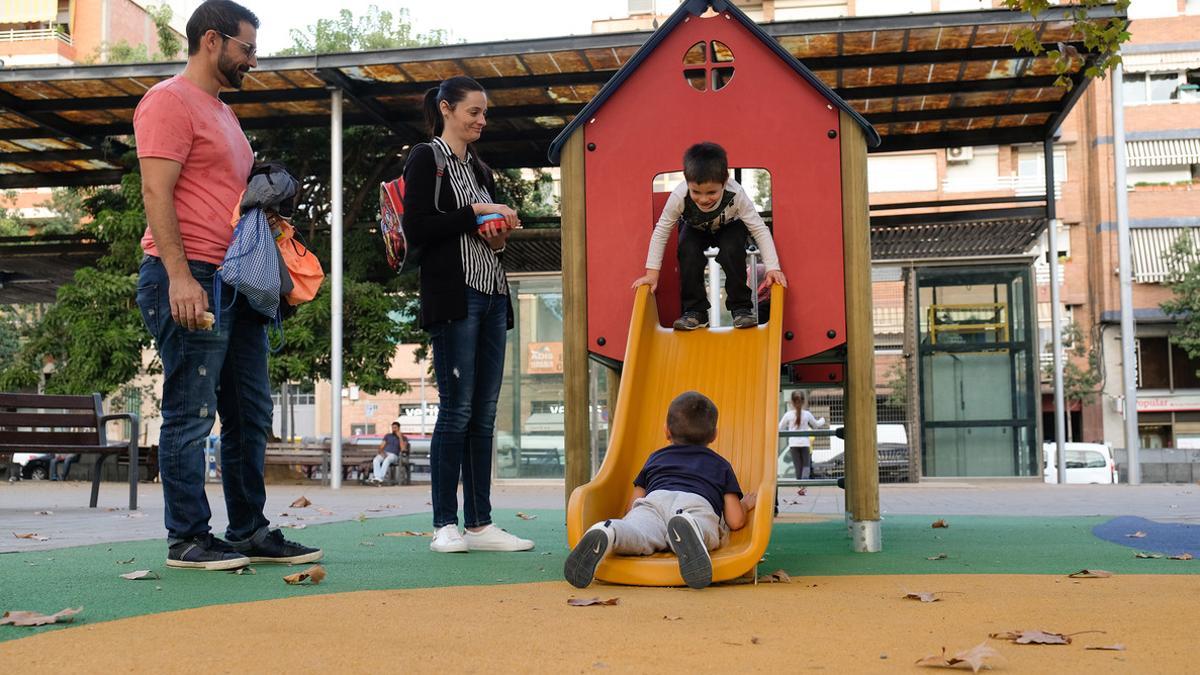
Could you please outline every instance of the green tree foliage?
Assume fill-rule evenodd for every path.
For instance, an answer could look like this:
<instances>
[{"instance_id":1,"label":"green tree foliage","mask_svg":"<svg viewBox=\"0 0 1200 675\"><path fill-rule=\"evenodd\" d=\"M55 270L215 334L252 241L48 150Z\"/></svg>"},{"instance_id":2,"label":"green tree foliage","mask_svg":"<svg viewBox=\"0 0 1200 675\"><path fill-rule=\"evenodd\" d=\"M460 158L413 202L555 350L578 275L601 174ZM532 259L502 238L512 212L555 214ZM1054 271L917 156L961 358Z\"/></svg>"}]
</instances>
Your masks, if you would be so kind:
<instances>
[{"instance_id":1,"label":"green tree foliage","mask_svg":"<svg viewBox=\"0 0 1200 675\"><path fill-rule=\"evenodd\" d=\"M290 55L352 52L410 47L434 46L444 44L448 41L449 32L442 30L434 30L427 34L421 34L414 31L410 22L408 10L403 8L394 13L371 4L364 15L357 17L348 9L341 9L336 19L322 19L302 30L291 29L290 35L293 41L293 46L280 52L279 55Z\"/></svg>"},{"instance_id":2,"label":"green tree foliage","mask_svg":"<svg viewBox=\"0 0 1200 675\"><path fill-rule=\"evenodd\" d=\"M1192 360L1200 359L1200 255L1189 231L1185 232L1177 240L1167 256L1168 274L1165 284L1173 292L1173 297L1160 304L1161 309L1176 321L1176 330L1170 337L1171 342L1182 348Z\"/></svg>"},{"instance_id":3,"label":"green tree foliage","mask_svg":"<svg viewBox=\"0 0 1200 675\"><path fill-rule=\"evenodd\" d=\"M512 168L496 171L496 194L491 196L498 202L511 205L521 217L529 218L554 216L559 214L559 199L552 194L553 176L546 170L535 171L533 178L526 178L521 169Z\"/></svg>"},{"instance_id":4,"label":"green tree foliage","mask_svg":"<svg viewBox=\"0 0 1200 675\"><path fill-rule=\"evenodd\" d=\"M1088 403L1093 396L1098 393L1101 382L1101 371L1098 351L1094 344L1089 344L1082 328L1077 322L1073 321L1062 327L1061 342L1064 356L1063 367L1063 385L1064 401L1071 402ZM1043 367L1043 375L1045 379L1052 380L1054 374L1052 361Z\"/></svg>"},{"instance_id":5,"label":"green tree foliage","mask_svg":"<svg viewBox=\"0 0 1200 675\"><path fill-rule=\"evenodd\" d=\"M885 385L891 390L885 402L907 412L908 392L908 372L906 359L899 359L884 374Z\"/></svg>"},{"instance_id":6,"label":"green tree foliage","mask_svg":"<svg viewBox=\"0 0 1200 675\"><path fill-rule=\"evenodd\" d=\"M1095 62L1085 70L1085 76L1104 78L1110 68L1122 61L1118 52L1122 44L1130 39L1127 21L1119 19L1098 19L1091 16L1090 11L1113 0L1076 0L1068 11L1076 32L1082 36L1085 47L1089 52L1097 55ZM1034 28L1024 28L1018 31L1014 45L1018 50L1030 52L1036 56L1045 52L1053 61L1057 76L1056 85L1069 90L1074 86L1067 72L1083 59L1074 46L1059 42L1058 48L1047 51ZM1004 6L1011 10L1027 12L1035 18L1056 3L1049 0L1004 0ZM1125 13L1131 0L1115 0L1114 10Z\"/></svg>"},{"instance_id":7,"label":"green tree foliage","mask_svg":"<svg viewBox=\"0 0 1200 675\"><path fill-rule=\"evenodd\" d=\"M142 372L142 351L150 342L135 301L137 261L137 242L145 225L138 173L130 173L124 179L120 188L100 190L92 197L83 201L81 207L93 218L86 228L87 233L107 245L110 251L93 266L76 271L73 281L60 287L55 302L28 331L20 348L0 374L0 390L33 389L39 386L44 366L52 364L52 372L45 389L47 393L85 394L98 391L106 395L116 391Z\"/></svg>"}]
</instances>

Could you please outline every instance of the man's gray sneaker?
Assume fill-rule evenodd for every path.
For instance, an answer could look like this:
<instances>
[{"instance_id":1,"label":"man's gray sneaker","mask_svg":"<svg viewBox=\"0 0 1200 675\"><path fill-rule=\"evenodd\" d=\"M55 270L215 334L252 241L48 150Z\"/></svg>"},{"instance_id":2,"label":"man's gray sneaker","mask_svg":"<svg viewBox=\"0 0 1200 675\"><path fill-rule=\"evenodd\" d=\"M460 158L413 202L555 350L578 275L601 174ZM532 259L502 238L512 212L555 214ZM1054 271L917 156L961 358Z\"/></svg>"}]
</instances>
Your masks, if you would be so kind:
<instances>
[{"instance_id":1,"label":"man's gray sneaker","mask_svg":"<svg viewBox=\"0 0 1200 675\"><path fill-rule=\"evenodd\" d=\"M249 562L258 563L298 564L319 561L324 555L320 549L308 547L286 540L280 531L263 528L248 540L239 542L230 541L230 547L249 558Z\"/></svg>"},{"instance_id":2,"label":"man's gray sneaker","mask_svg":"<svg viewBox=\"0 0 1200 675\"><path fill-rule=\"evenodd\" d=\"M215 570L226 570L237 569L249 565L251 561L247 556L232 550L229 544L209 534L205 534L200 536L170 545L166 563L168 567L192 569Z\"/></svg>"},{"instance_id":3,"label":"man's gray sneaker","mask_svg":"<svg viewBox=\"0 0 1200 675\"><path fill-rule=\"evenodd\" d=\"M673 329L681 331L690 331L709 326L708 325L707 315L699 312L689 312L684 314L677 320L673 323Z\"/></svg>"}]
</instances>

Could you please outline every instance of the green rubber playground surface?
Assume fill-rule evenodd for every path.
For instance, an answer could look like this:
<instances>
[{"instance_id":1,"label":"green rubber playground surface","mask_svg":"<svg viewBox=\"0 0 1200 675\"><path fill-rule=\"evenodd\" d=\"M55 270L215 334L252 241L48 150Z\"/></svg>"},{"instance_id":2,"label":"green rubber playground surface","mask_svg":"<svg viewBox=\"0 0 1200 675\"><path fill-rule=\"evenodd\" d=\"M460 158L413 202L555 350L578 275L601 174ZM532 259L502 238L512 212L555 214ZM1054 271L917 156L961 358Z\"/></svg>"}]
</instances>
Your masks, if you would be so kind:
<instances>
[{"instance_id":1,"label":"green rubber playground surface","mask_svg":"<svg viewBox=\"0 0 1200 675\"><path fill-rule=\"evenodd\" d=\"M307 566L255 565L255 575L168 569L164 566L165 541L154 540L0 555L0 574L4 589L0 610L31 610L51 613L67 607L85 607L82 618L89 624L121 618L211 605L354 591L561 581L561 568L566 555L564 511L532 511L536 520L520 520L513 511L497 511L495 523L538 542L536 550L526 553L433 554L428 548L428 536L384 536L388 533L429 531L428 514L323 524L285 533L290 537L325 549L327 578L318 586L289 586L280 579ZM1091 535L1091 528L1108 518L946 517L950 528L931 529L932 516L891 516L883 520L883 552L875 554L851 553L843 521L839 518L820 522L776 523L762 573L782 569L795 576L934 574L1032 574L1064 575L1085 568L1098 568L1118 574L1200 574L1200 560L1137 559L1135 550L1103 541ZM18 628L0 625L0 642L59 627ZM118 575L145 568L157 572L162 579L129 581Z\"/></svg>"}]
</instances>

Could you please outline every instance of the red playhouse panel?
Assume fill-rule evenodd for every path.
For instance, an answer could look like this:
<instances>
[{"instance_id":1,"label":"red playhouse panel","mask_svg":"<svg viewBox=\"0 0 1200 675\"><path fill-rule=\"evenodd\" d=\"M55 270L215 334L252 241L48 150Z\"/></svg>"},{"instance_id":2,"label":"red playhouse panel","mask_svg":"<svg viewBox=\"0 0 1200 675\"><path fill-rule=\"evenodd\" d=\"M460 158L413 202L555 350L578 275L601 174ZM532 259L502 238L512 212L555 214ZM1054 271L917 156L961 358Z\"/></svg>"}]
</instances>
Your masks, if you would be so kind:
<instances>
[{"instance_id":1,"label":"red playhouse panel","mask_svg":"<svg viewBox=\"0 0 1200 675\"><path fill-rule=\"evenodd\" d=\"M839 384L844 382L844 374L845 368L843 364L829 363L820 363L816 364L794 364L789 366L791 383L803 385Z\"/></svg>"},{"instance_id":2,"label":"red playhouse panel","mask_svg":"<svg viewBox=\"0 0 1200 675\"><path fill-rule=\"evenodd\" d=\"M665 198L654 195L653 178L660 173L680 170L685 149L698 141L716 141L727 150L731 167L768 169L772 179L775 242L790 288L784 313L783 363L805 358L845 343L845 327L839 110L737 21L719 15L711 18L691 18L676 27L584 126L587 211L588 348L591 352L618 361L623 360L634 296L630 284L643 273L649 239ZM665 254L658 294L672 293L673 313L662 316L668 324L678 316L678 285L674 239Z\"/></svg>"}]
</instances>

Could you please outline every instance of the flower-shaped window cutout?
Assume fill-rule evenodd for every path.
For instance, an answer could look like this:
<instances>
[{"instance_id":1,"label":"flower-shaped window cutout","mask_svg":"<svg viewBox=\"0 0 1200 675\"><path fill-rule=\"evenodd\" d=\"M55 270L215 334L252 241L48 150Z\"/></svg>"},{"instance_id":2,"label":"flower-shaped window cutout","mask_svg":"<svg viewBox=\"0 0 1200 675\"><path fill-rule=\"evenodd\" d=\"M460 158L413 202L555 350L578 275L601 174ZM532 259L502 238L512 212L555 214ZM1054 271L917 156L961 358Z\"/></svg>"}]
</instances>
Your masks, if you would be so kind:
<instances>
[{"instance_id":1,"label":"flower-shaped window cutout","mask_svg":"<svg viewBox=\"0 0 1200 675\"><path fill-rule=\"evenodd\" d=\"M734 60L733 52L724 42L713 40L708 43L698 42L691 46L685 54L683 60L685 67L683 73L685 80L698 91L718 91L728 86L734 75L734 66L725 64L732 64Z\"/></svg>"}]
</instances>

